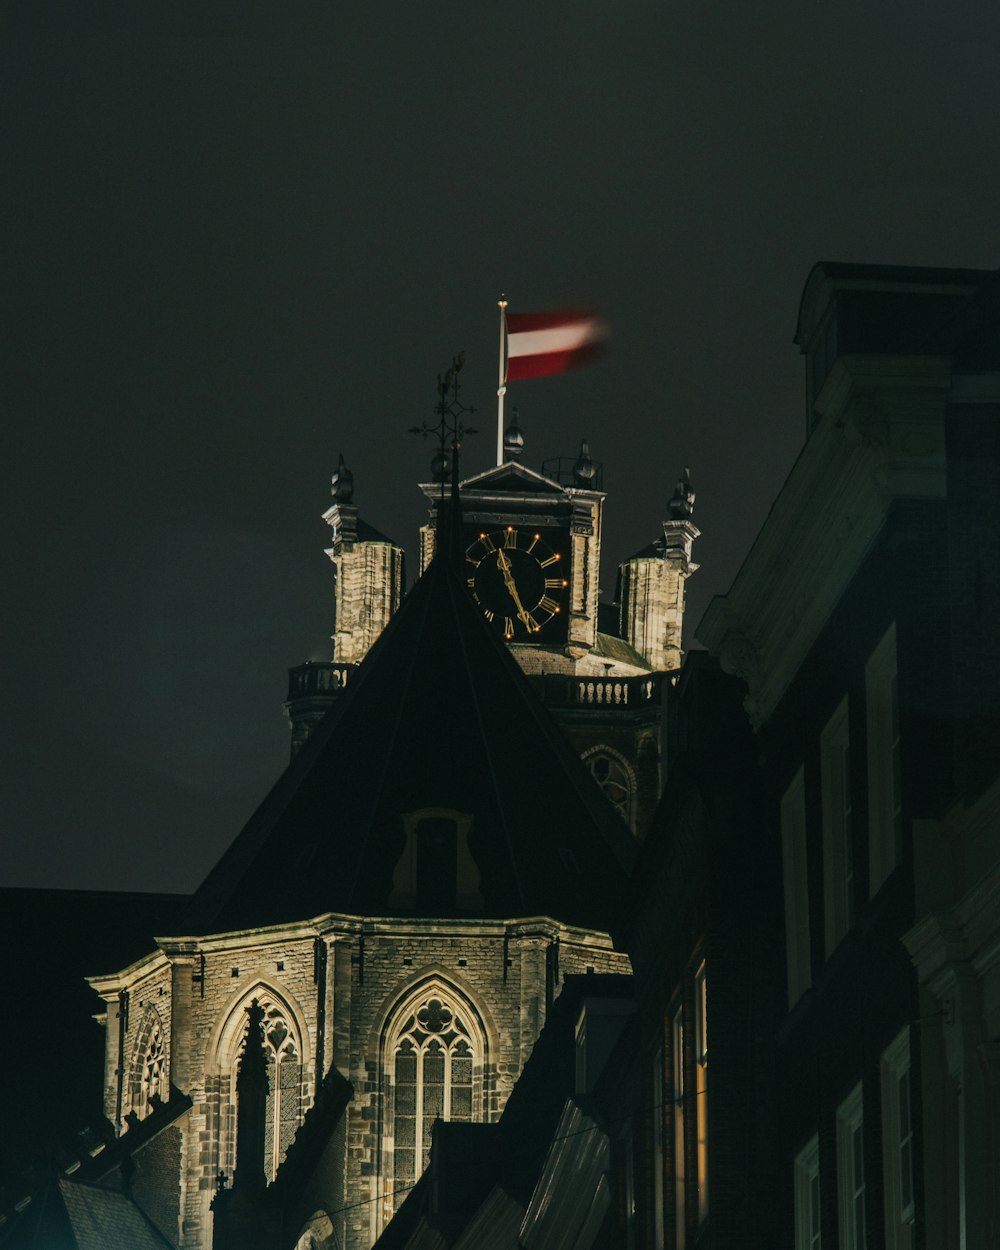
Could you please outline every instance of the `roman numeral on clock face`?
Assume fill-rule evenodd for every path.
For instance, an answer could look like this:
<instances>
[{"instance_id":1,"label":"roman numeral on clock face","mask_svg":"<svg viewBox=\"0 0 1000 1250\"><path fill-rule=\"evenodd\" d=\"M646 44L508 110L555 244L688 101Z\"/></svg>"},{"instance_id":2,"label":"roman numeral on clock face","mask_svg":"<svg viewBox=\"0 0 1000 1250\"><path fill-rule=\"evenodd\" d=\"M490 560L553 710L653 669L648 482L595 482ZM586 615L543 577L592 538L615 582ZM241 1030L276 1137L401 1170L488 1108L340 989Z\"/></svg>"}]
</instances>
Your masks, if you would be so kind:
<instances>
[{"instance_id":1,"label":"roman numeral on clock face","mask_svg":"<svg viewBox=\"0 0 1000 1250\"><path fill-rule=\"evenodd\" d=\"M557 562L560 558L557 553L544 560L540 561L541 567L547 567Z\"/></svg>"},{"instance_id":2,"label":"roman numeral on clock face","mask_svg":"<svg viewBox=\"0 0 1000 1250\"><path fill-rule=\"evenodd\" d=\"M559 605L556 600L545 594L540 600L538 606L539 608L548 612L554 614L559 612Z\"/></svg>"},{"instance_id":3,"label":"roman numeral on clock face","mask_svg":"<svg viewBox=\"0 0 1000 1250\"><path fill-rule=\"evenodd\" d=\"M546 578L544 581L544 585L546 589L559 589L564 587L566 583L563 579L557 578Z\"/></svg>"},{"instance_id":4,"label":"roman numeral on clock face","mask_svg":"<svg viewBox=\"0 0 1000 1250\"><path fill-rule=\"evenodd\" d=\"M511 526L505 531L504 538L504 548L517 548L517 543L518 531Z\"/></svg>"}]
</instances>

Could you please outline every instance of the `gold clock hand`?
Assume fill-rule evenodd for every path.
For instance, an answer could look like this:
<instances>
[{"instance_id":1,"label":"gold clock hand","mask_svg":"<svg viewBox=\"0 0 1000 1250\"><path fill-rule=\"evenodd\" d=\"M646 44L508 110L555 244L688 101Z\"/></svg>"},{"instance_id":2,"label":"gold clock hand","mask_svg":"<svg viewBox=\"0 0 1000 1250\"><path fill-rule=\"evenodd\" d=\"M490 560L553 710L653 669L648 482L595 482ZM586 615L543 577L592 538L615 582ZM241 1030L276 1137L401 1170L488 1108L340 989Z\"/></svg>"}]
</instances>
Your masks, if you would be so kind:
<instances>
[{"instance_id":1,"label":"gold clock hand","mask_svg":"<svg viewBox=\"0 0 1000 1250\"><path fill-rule=\"evenodd\" d=\"M532 625L528 613L522 603L512 574L509 560L501 549L498 553L498 564L503 575L506 587L516 606L517 615L525 625L526 629L531 633Z\"/></svg>"}]
</instances>

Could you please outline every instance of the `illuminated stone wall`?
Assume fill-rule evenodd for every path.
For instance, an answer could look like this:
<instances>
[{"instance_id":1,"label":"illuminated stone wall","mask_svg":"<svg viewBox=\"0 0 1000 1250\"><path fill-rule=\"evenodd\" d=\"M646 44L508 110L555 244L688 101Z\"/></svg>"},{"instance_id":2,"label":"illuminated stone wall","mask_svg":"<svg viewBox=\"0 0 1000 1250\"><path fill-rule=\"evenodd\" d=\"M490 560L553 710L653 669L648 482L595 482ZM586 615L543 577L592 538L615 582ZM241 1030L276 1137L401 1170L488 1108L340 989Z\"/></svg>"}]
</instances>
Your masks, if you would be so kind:
<instances>
[{"instance_id":1,"label":"illuminated stone wall","mask_svg":"<svg viewBox=\"0 0 1000 1250\"><path fill-rule=\"evenodd\" d=\"M177 1239L183 1250L209 1250L212 1243L212 1201L221 1171L231 1185L235 1154L235 1069L246 1028L245 1008L252 998L279 1005L295 1038L301 1063L300 1118L313 1106L319 1078L333 1067L351 1082L355 1093L335 1133L334 1155L340 1162L337 1177L313 1177L291 1219L304 1224L320 1208L328 1213L346 1250L368 1250L392 1207L386 1184L387 1101L392 1070L384 1049L397 1010L426 984L469 1006L485 1044L476 1059L477 1116L496 1121L544 1023L548 1007L567 974L629 971L627 957L612 950L607 935L566 927L550 920L495 921L373 920L328 915L310 923L211 937L164 941L157 952L121 974L94 982L116 1018L124 990L128 1004L124 1042L123 1115L128 1114L145 1004L152 998L169 1029L168 1065L170 1082L194 1101L180 1121ZM113 1112L118 1099L117 1032L108 1030L108 1103Z\"/></svg>"}]
</instances>

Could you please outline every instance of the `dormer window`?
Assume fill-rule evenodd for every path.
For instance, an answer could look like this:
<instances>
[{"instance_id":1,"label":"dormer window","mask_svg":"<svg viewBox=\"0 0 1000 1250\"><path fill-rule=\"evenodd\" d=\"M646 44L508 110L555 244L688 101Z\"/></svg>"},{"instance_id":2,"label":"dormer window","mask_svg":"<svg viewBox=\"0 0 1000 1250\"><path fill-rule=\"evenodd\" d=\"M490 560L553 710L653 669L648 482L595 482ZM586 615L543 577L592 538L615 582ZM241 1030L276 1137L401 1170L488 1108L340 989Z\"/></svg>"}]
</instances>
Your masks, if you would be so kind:
<instances>
[{"instance_id":1,"label":"dormer window","mask_svg":"<svg viewBox=\"0 0 1000 1250\"><path fill-rule=\"evenodd\" d=\"M473 815L452 809L433 807L402 814L404 845L394 870L389 906L430 915L449 915L456 912L480 913L483 906L479 868L469 849L469 840L474 824Z\"/></svg>"}]
</instances>

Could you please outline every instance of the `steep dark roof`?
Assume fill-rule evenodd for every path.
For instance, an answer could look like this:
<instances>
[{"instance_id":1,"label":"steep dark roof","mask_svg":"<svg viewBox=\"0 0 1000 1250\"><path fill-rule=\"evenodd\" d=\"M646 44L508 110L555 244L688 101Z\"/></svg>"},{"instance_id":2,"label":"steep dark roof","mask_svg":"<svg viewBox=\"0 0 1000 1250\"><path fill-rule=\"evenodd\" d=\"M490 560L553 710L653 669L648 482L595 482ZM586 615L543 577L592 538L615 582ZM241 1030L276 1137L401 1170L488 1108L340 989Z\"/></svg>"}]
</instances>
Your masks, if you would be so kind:
<instances>
[{"instance_id":1,"label":"steep dark roof","mask_svg":"<svg viewBox=\"0 0 1000 1250\"><path fill-rule=\"evenodd\" d=\"M187 931L219 931L301 919L331 910L363 915L411 914L390 905L394 868L404 847L403 814L437 807L472 815L469 849L481 875L482 906L471 913L493 918L546 914L566 922L605 929L623 892L633 857L633 837L612 811L531 689L506 647L489 629L455 570L442 558L432 562L341 697L197 893ZM464 914L440 904L420 912L445 917Z\"/></svg>"}]
</instances>

